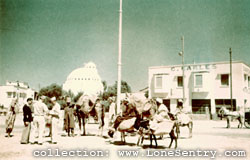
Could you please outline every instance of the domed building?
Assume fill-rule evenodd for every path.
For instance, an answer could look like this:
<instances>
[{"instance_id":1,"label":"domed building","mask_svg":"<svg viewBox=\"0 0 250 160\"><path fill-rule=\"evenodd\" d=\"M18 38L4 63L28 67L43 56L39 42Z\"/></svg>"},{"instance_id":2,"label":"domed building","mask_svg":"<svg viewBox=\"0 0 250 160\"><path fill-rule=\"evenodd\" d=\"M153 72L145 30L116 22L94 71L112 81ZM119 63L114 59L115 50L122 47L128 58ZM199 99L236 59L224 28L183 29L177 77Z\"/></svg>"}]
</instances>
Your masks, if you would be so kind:
<instances>
[{"instance_id":1,"label":"domed building","mask_svg":"<svg viewBox=\"0 0 250 160\"><path fill-rule=\"evenodd\" d=\"M83 92L84 94L91 95L97 95L103 92L103 85L100 77L97 70L96 65L92 62L90 62L86 64L85 63L84 67L78 68L72 71L68 76L64 84L63 85L63 90L69 91L70 89L75 95L79 92Z\"/></svg>"}]
</instances>

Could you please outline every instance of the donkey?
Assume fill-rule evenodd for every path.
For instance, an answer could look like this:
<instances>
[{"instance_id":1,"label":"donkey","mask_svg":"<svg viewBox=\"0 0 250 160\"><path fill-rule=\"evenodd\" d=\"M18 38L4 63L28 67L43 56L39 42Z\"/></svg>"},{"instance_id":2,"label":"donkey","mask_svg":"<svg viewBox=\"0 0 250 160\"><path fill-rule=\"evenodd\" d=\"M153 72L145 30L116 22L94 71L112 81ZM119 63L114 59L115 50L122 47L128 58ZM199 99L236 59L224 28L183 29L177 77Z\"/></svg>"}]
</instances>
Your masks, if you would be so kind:
<instances>
[{"instance_id":1,"label":"donkey","mask_svg":"<svg viewBox=\"0 0 250 160\"><path fill-rule=\"evenodd\" d=\"M160 129L153 130L150 125L151 125L149 120L144 120L140 122L139 135L141 136L138 138L137 145L141 145L143 144L144 136L146 135L150 136L150 147L152 147L152 142L154 137L155 145L156 149L158 145L157 142L156 135L158 135L169 134L171 139L169 146L170 149L174 140L175 142L175 148L177 148L177 139L178 139L177 135L178 127L178 123L175 121L169 121L166 123L162 122L157 124L159 125L158 128ZM160 131L158 131L162 129L163 128L165 128L164 130ZM170 126L166 128L166 126L166 125L170 125ZM170 128L170 132L168 128Z\"/></svg>"},{"instance_id":2,"label":"donkey","mask_svg":"<svg viewBox=\"0 0 250 160\"><path fill-rule=\"evenodd\" d=\"M138 133L140 135L137 142L137 145L142 144L144 139L144 136L147 135L150 137L150 147L152 147L152 142L154 137L155 145L157 148L157 142L156 135L158 135L162 136L165 134L169 134L171 139L171 141L169 147L170 149L173 141L174 139L175 141L175 149L177 146L177 137L179 129L178 122L173 119L166 119L160 122L159 123L154 120L158 119L154 116L157 115L157 105L155 101L156 100L150 99L145 103L141 114L143 120L140 121L140 127Z\"/></svg>"},{"instance_id":3,"label":"donkey","mask_svg":"<svg viewBox=\"0 0 250 160\"><path fill-rule=\"evenodd\" d=\"M191 116L185 113L177 112L176 115L173 116L175 120L179 121L178 122L178 126L180 127L184 127L187 126L189 130L189 138L192 138L193 122L192 118L190 117ZM176 137L179 137L180 131L180 129L178 129L177 134L178 132L178 136ZM170 112L169 115L171 114Z\"/></svg>"}]
</instances>

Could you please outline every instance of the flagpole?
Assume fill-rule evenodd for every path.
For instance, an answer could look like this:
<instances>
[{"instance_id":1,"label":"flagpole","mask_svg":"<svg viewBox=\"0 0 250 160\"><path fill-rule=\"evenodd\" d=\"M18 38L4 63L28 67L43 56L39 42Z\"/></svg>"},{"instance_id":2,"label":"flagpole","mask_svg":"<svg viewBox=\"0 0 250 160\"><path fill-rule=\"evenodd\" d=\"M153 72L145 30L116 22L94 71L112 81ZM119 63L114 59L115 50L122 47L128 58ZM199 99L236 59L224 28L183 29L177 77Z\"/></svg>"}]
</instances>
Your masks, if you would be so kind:
<instances>
[{"instance_id":1,"label":"flagpole","mask_svg":"<svg viewBox=\"0 0 250 160\"><path fill-rule=\"evenodd\" d=\"M231 111L233 111L233 99L232 84L232 50L230 47L229 51L230 59L230 93L231 107Z\"/></svg>"},{"instance_id":2,"label":"flagpole","mask_svg":"<svg viewBox=\"0 0 250 160\"><path fill-rule=\"evenodd\" d=\"M118 52L118 74L117 89L117 110L120 110L120 104L121 88L121 67L122 63L121 63L122 47L122 0L120 0L120 4L119 17L119 37Z\"/></svg>"}]
</instances>

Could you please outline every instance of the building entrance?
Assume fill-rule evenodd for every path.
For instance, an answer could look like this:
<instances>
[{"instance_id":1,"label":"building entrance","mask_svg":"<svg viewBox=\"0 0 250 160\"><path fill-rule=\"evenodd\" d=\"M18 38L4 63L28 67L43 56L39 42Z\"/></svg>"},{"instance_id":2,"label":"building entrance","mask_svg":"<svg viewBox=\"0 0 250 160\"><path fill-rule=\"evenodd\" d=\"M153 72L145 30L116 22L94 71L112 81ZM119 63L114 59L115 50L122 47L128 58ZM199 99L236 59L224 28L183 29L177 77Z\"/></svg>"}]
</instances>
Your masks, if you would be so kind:
<instances>
[{"instance_id":1,"label":"building entrance","mask_svg":"<svg viewBox=\"0 0 250 160\"><path fill-rule=\"evenodd\" d=\"M195 114L206 114L206 107L208 107L209 111L210 114L211 112L211 100L209 99L192 99L192 113Z\"/></svg>"}]
</instances>

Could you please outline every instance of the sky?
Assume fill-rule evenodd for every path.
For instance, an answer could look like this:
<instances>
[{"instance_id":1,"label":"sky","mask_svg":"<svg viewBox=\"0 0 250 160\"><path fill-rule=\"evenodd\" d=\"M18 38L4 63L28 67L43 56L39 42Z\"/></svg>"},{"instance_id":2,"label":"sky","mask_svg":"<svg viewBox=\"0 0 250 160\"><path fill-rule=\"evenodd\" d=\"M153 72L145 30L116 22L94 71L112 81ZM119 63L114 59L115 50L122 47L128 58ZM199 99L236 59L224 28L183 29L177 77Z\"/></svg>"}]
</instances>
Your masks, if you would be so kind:
<instances>
[{"instance_id":1,"label":"sky","mask_svg":"<svg viewBox=\"0 0 250 160\"><path fill-rule=\"evenodd\" d=\"M118 41L119 15L119 0L0 0L0 85L4 85L6 81L15 81L28 82L31 87L37 89L55 83L62 85L71 71L82 66L90 60L95 63L102 80L107 81L108 85L113 85L117 79ZM182 49L181 35L185 40L185 64L224 61L229 61L229 48L232 47L233 60L241 60L248 64L250 63L250 0L210 0L204 1L196 0L123 0L122 51L122 77L131 87L133 92L148 87L148 67L155 66L181 64L181 58L178 54Z\"/></svg>"}]
</instances>

